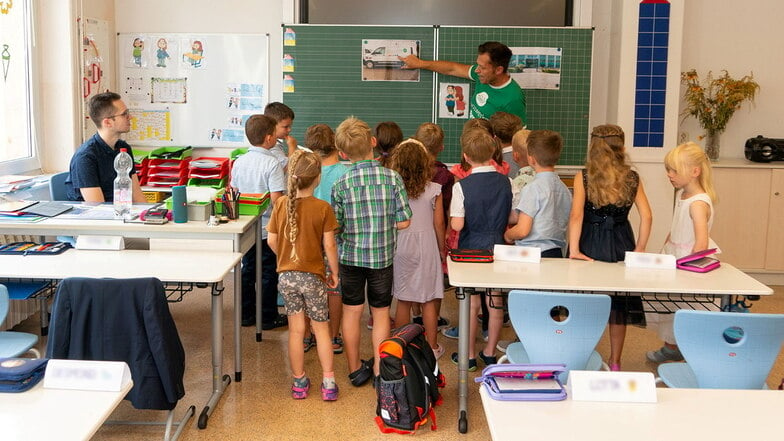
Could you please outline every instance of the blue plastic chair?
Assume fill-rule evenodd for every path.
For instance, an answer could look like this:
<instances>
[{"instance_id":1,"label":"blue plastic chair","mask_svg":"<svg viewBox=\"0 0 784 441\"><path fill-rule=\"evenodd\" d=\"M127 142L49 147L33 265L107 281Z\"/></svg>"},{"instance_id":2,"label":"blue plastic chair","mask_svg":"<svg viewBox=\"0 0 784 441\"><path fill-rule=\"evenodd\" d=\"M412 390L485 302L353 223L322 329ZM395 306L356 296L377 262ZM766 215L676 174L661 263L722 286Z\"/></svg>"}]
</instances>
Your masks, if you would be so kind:
<instances>
[{"instance_id":1,"label":"blue plastic chair","mask_svg":"<svg viewBox=\"0 0 784 441\"><path fill-rule=\"evenodd\" d=\"M50 200L55 201L64 201L68 200L66 194L65 181L69 176L69 172L61 172L50 176L49 183L49 190Z\"/></svg>"},{"instance_id":2,"label":"blue plastic chair","mask_svg":"<svg viewBox=\"0 0 784 441\"><path fill-rule=\"evenodd\" d=\"M680 310L675 313L674 326L674 334L680 350L685 359L685 363L663 363L658 368L659 377L668 387L679 388L750 389L766 389L766 380L784 341L784 314L765 314Z\"/></svg>"},{"instance_id":3,"label":"blue plastic chair","mask_svg":"<svg viewBox=\"0 0 784 441\"><path fill-rule=\"evenodd\" d=\"M596 294L578 294L513 290L509 294L508 302L510 319L520 341L507 346L506 359L511 363L562 363L566 365L566 370L561 376L562 381L566 380L569 370L598 370L602 368L603 363L600 355L594 350L605 329L609 317L611 300L609 296ZM551 311L558 306L565 307L569 314L565 320L557 321L551 315Z\"/></svg>"},{"instance_id":4,"label":"blue plastic chair","mask_svg":"<svg viewBox=\"0 0 784 441\"><path fill-rule=\"evenodd\" d=\"M36 358L40 358L40 354L34 347L38 341L38 335L23 332L5 331L0 331L0 358L17 357L28 352L33 353ZM9 308L9 298L8 291L5 285L0 284L0 324L5 321Z\"/></svg>"}]
</instances>

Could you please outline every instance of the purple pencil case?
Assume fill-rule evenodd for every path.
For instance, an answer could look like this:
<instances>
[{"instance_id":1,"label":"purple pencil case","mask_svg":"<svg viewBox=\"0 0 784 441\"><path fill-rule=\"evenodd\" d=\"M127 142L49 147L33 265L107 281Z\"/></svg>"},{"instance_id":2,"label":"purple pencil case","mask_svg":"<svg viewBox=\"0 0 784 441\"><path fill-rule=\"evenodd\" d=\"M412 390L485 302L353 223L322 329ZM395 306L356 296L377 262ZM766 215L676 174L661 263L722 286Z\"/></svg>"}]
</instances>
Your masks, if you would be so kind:
<instances>
[{"instance_id":1,"label":"purple pencil case","mask_svg":"<svg viewBox=\"0 0 784 441\"><path fill-rule=\"evenodd\" d=\"M694 253L676 260L676 267L679 269L695 272L703 273L708 272L720 267L720 261L712 257L707 257L717 252L715 248L708 249Z\"/></svg>"},{"instance_id":2,"label":"purple pencil case","mask_svg":"<svg viewBox=\"0 0 784 441\"><path fill-rule=\"evenodd\" d=\"M567 395L566 391L558 376L565 370L565 364L495 364L487 367L482 371L482 375L474 380L482 384L492 399L504 401L555 401L564 400Z\"/></svg>"}]
</instances>

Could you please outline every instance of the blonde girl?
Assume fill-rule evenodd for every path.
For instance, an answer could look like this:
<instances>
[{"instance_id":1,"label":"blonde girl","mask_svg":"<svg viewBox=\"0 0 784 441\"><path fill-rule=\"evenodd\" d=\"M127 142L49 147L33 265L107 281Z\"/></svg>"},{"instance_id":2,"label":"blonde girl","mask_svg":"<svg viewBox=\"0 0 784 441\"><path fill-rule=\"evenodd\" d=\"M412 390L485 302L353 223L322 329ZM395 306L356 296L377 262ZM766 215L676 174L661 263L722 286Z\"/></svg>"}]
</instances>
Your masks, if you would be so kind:
<instances>
[{"instance_id":1,"label":"blonde girl","mask_svg":"<svg viewBox=\"0 0 784 441\"><path fill-rule=\"evenodd\" d=\"M615 262L624 260L626 251L644 252L650 235L652 220L651 209L639 176L632 168L625 153L625 134L619 126L607 124L593 128L585 170L577 173L574 180L574 191L569 226L569 253L571 259L592 260ZM611 312L609 321L611 354L608 361L612 371L620 370L621 355L625 339L627 324L645 325L641 296L612 296ZM632 206L636 206L640 220L636 242L628 216Z\"/></svg>"},{"instance_id":2,"label":"blonde girl","mask_svg":"<svg viewBox=\"0 0 784 441\"><path fill-rule=\"evenodd\" d=\"M316 337L317 350L323 373L321 388L322 400L333 401L338 398L338 387L334 379L333 353L329 323L327 288L337 288L338 263L335 231L338 226L331 206L326 202L314 197L313 192L320 181L321 159L314 153L297 150L291 155L288 167L287 194L276 201L268 226L268 244L277 256L277 270L279 274L279 291L283 297L289 324L289 360L293 378L291 390L293 399L303 399L307 397L311 382L304 372L304 349L302 343L306 328L305 315L311 320L311 327ZM326 274L323 258L325 253L331 273Z\"/></svg>"},{"instance_id":3,"label":"blonde girl","mask_svg":"<svg viewBox=\"0 0 784 441\"><path fill-rule=\"evenodd\" d=\"M393 295L398 300L395 318L395 323L402 325L411 321L411 309L414 304L422 304L422 317L427 339L437 359L445 350L437 343L438 319L438 299L443 299L443 280L441 267L444 256L444 214L441 191L441 185L430 181L433 174L433 158L422 143L413 139L409 139L399 144L393 151L390 160L390 168L401 176L409 198L409 205L412 211L411 224L408 228L399 232L394 260Z\"/></svg>"},{"instance_id":4,"label":"blonde girl","mask_svg":"<svg viewBox=\"0 0 784 441\"><path fill-rule=\"evenodd\" d=\"M676 191L672 225L664 245L663 252L679 258L700 251L711 248L717 248L710 238L709 233L713 223L714 213L713 205L717 200L712 181L712 170L710 162L700 146L692 142L687 142L670 151L665 157L664 163L668 178ZM677 346L672 330L672 318L668 316L668 320L659 323L659 333L665 344L660 349L645 353L648 360L659 363L666 361L679 361L683 358Z\"/></svg>"}]
</instances>

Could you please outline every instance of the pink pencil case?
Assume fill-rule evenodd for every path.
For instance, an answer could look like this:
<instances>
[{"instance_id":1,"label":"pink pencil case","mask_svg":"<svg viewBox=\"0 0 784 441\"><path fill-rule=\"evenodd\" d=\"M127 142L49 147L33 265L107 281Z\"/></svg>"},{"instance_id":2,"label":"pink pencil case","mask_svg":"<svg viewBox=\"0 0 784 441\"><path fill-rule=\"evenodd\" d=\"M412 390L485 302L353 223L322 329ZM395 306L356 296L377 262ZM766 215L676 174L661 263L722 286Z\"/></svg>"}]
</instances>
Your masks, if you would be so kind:
<instances>
[{"instance_id":1,"label":"pink pencil case","mask_svg":"<svg viewBox=\"0 0 784 441\"><path fill-rule=\"evenodd\" d=\"M709 256L716 253L717 249L713 248L694 253L676 260L676 268L694 272L705 273L720 267L720 261L717 259Z\"/></svg>"}]
</instances>

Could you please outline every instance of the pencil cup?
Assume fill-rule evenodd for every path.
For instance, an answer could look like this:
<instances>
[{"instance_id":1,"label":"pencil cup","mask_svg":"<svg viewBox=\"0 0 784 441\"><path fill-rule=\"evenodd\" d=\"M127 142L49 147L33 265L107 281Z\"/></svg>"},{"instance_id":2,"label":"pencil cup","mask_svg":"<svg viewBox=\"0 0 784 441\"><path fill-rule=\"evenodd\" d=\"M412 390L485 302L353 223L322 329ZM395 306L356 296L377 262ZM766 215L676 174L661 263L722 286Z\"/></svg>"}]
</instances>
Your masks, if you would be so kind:
<instances>
[{"instance_id":1,"label":"pencil cup","mask_svg":"<svg viewBox=\"0 0 784 441\"><path fill-rule=\"evenodd\" d=\"M237 199L232 201L227 201L225 205L226 209L226 214L229 219L234 220L238 219L239 215L239 205Z\"/></svg>"},{"instance_id":2,"label":"pencil cup","mask_svg":"<svg viewBox=\"0 0 784 441\"><path fill-rule=\"evenodd\" d=\"M173 219L174 223L185 223L188 221L187 198L186 186L182 185L172 187L172 197Z\"/></svg>"}]
</instances>

